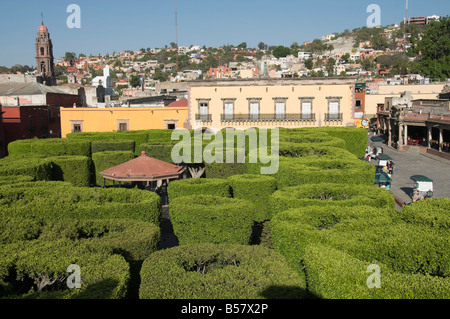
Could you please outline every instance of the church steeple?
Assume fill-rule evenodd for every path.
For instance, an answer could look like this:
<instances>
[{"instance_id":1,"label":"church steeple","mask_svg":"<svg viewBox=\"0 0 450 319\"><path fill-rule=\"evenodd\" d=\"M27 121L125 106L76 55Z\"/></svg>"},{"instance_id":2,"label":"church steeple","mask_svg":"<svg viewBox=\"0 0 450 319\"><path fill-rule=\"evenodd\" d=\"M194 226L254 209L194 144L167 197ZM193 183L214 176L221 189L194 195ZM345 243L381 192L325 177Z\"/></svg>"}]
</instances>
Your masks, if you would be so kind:
<instances>
[{"instance_id":1,"label":"church steeple","mask_svg":"<svg viewBox=\"0 0 450 319\"><path fill-rule=\"evenodd\" d=\"M43 14L42 17L42 23L39 28L37 34L36 43L35 41L36 49L36 55L37 77L37 81L40 83L51 86L56 85L56 78L54 68L53 46L50 38L50 34L47 28L43 22Z\"/></svg>"}]
</instances>

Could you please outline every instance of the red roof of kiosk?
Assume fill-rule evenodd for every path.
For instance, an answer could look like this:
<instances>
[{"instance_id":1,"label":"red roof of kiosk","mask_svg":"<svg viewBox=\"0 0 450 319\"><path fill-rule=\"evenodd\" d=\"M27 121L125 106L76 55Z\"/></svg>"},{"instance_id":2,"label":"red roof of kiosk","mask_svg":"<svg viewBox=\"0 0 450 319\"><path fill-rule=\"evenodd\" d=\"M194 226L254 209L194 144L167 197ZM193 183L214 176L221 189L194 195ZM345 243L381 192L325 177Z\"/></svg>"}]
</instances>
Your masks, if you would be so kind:
<instances>
[{"instance_id":1,"label":"red roof of kiosk","mask_svg":"<svg viewBox=\"0 0 450 319\"><path fill-rule=\"evenodd\" d=\"M175 165L147 156L143 151L141 156L128 162L119 165L105 170L99 173L106 179L120 181L153 181L178 178L184 172L185 168Z\"/></svg>"}]
</instances>

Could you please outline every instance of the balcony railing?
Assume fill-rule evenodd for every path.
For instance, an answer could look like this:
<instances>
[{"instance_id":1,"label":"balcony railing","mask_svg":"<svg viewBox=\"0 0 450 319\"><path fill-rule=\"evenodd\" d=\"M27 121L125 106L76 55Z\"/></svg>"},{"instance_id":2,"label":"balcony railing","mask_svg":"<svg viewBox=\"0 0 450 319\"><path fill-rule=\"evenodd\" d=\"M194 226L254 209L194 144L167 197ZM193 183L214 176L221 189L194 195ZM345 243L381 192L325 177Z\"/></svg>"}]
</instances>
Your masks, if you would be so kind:
<instances>
[{"instance_id":1,"label":"balcony railing","mask_svg":"<svg viewBox=\"0 0 450 319\"><path fill-rule=\"evenodd\" d=\"M343 113L326 113L325 116L325 121L342 121L343 119Z\"/></svg>"},{"instance_id":2,"label":"balcony railing","mask_svg":"<svg viewBox=\"0 0 450 319\"><path fill-rule=\"evenodd\" d=\"M211 122L212 120L212 114L196 114L195 118L198 122L200 119L200 121L205 122Z\"/></svg>"},{"instance_id":3,"label":"balcony railing","mask_svg":"<svg viewBox=\"0 0 450 319\"><path fill-rule=\"evenodd\" d=\"M275 114L236 114L232 115L226 114L221 114L221 122L242 121L274 121L278 120L287 121L316 121L316 114Z\"/></svg>"}]
</instances>

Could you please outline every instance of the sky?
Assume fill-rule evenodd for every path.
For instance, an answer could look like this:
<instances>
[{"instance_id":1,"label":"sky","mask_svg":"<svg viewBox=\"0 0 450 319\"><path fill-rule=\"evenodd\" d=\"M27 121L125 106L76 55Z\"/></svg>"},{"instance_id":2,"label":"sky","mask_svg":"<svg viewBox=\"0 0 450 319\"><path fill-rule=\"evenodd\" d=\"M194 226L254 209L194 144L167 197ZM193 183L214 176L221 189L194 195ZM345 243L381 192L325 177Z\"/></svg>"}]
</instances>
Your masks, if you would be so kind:
<instances>
[{"instance_id":1,"label":"sky","mask_svg":"<svg viewBox=\"0 0 450 319\"><path fill-rule=\"evenodd\" d=\"M71 52L97 55L146 48L162 48L172 42L176 42L175 21L175 0L38 0L0 0L0 44L0 65L10 67L16 64L35 66L35 38L41 22L41 12L44 16L44 24L48 27L54 46L54 55L56 59L64 56L66 52ZM256 47L260 41L270 45L282 45L289 46L294 42L301 43L319 38L323 35L366 26L368 17L373 13L367 11L369 4L377 4L381 11L381 25L399 24L405 16L406 0L275 0L177 0L178 14L178 42L180 46L196 45L214 47L228 44L235 45L245 42L251 47ZM449 0L409 0L408 17L437 15L444 16L450 15ZM81 10L81 28L69 28L66 22L73 12L66 12L70 4L77 4Z\"/></svg>"}]
</instances>

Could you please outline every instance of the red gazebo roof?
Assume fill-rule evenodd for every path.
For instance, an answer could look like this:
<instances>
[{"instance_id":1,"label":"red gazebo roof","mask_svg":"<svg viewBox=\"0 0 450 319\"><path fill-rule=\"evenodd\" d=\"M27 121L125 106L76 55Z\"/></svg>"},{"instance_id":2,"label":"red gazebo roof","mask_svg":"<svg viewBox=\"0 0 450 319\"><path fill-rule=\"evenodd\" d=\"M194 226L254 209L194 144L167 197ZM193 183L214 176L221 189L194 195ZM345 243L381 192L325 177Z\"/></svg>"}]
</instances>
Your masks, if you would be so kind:
<instances>
[{"instance_id":1,"label":"red gazebo roof","mask_svg":"<svg viewBox=\"0 0 450 319\"><path fill-rule=\"evenodd\" d=\"M119 165L105 170L100 173L105 179L119 181L154 181L179 178L179 176L186 170L182 166L174 165L148 156L143 151L141 156L128 162Z\"/></svg>"}]
</instances>

